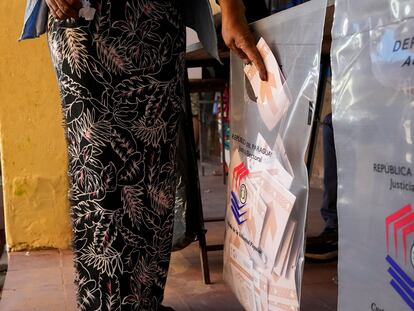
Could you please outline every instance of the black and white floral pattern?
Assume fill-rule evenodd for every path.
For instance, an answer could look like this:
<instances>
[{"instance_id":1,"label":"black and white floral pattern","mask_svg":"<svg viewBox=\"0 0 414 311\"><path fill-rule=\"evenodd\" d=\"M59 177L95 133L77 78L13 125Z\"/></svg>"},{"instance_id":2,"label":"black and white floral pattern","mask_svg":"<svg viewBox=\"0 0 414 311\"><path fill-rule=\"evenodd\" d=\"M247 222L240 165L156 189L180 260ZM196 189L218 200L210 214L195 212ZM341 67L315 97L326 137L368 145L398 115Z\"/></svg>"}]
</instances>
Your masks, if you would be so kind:
<instances>
[{"instance_id":1,"label":"black and white floral pattern","mask_svg":"<svg viewBox=\"0 0 414 311\"><path fill-rule=\"evenodd\" d=\"M59 21L50 16L49 23L48 40L52 58L57 73L62 101L62 109L68 147L71 212L74 233L73 246L75 259L78 310L96 311L157 310L162 300L169 264L171 248L175 186L175 163L177 124L183 96L185 33L180 10L177 3L171 0L99 0L92 3L97 10L93 21L77 20Z\"/></svg>"}]
</instances>

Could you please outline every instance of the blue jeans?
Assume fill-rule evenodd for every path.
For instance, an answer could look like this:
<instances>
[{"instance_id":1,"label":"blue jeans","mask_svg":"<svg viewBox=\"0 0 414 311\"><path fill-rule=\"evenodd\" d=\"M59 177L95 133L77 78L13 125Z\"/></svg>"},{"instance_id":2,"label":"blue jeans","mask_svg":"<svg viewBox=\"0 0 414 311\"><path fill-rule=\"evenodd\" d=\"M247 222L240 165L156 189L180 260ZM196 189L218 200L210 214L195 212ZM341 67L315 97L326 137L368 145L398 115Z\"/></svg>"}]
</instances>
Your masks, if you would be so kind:
<instances>
[{"instance_id":1,"label":"blue jeans","mask_svg":"<svg viewBox=\"0 0 414 311\"><path fill-rule=\"evenodd\" d=\"M332 230L337 230L338 226L337 209L337 188L338 184L337 177L337 168L336 155L334 141L334 135L332 123L332 114L328 114L325 118L323 124L323 143L324 165L324 190L323 201L321 210L321 214L325 222L325 230L331 231Z\"/></svg>"}]
</instances>

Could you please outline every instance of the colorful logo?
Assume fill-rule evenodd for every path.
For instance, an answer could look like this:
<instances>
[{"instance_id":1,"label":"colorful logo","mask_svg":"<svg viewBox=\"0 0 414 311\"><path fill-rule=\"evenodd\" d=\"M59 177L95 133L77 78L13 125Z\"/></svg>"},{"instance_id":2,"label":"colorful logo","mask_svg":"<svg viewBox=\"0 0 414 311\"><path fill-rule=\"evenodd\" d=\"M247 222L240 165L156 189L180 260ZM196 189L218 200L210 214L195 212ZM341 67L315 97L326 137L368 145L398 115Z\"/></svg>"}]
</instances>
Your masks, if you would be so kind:
<instances>
[{"instance_id":1,"label":"colorful logo","mask_svg":"<svg viewBox=\"0 0 414 311\"><path fill-rule=\"evenodd\" d=\"M246 211L240 211L247 205L245 204L240 204L240 203L235 192L233 191L231 191L231 209L234 216L238 225L240 225L244 223L247 219L246 219L243 217L246 213Z\"/></svg>"},{"instance_id":2,"label":"colorful logo","mask_svg":"<svg viewBox=\"0 0 414 311\"><path fill-rule=\"evenodd\" d=\"M233 169L233 186L235 189L239 188L241 180L246 177L249 173L249 171L246 166L244 162L243 162L237 166Z\"/></svg>"},{"instance_id":3,"label":"colorful logo","mask_svg":"<svg viewBox=\"0 0 414 311\"><path fill-rule=\"evenodd\" d=\"M241 184L241 182L249 173L249 171L243 162L236 166L233 170L233 189L239 189L238 194L232 190L231 193L231 209L234 216L238 225L242 224L247 220L245 216L247 212L242 210L246 206L247 198L247 188L245 184Z\"/></svg>"},{"instance_id":4,"label":"colorful logo","mask_svg":"<svg viewBox=\"0 0 414 311\"><path fill-rule=\"evenodd\" d=\"M240 201L243 205L244 204L247 202L247 188L245 184L241 184L239 192Z\"/></svg>"},{"instance_id":5,"label":"colorful logo","mask_svg":"<svg viewBox=\"0 0 414 311\"><path fill-rule=\"evenodd\" d=\"M392 278L390 284L397 293L413 311L414 311L414 282L404 270L390 254L390 242L393 241L394 247L394 257L398 259L401 254L401 246L399 243L399 237L401 237L402 243L402 250L404 266L407 266L408 257L413 265L413 248L410 249L410 255L407 254L407 237L414 232L414 213L410 204L409 204L385 218L386 230L386 236L387 250L388 254L386 260L390 266L388 272ZM390 233L392 227L393 233L392 238L390 238Z\"/></svg>"}]
</instances>

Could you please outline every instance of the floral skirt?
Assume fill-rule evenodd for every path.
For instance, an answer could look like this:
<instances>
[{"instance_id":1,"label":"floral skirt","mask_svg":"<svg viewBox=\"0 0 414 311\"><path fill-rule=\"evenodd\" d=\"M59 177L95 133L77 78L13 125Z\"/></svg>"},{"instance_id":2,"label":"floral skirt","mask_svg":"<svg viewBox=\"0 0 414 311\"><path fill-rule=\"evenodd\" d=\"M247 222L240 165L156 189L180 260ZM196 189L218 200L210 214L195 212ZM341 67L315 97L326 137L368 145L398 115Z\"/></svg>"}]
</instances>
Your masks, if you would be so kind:
<instances>
[{"instance_id":1,"label":"floral skirt","mask_svg":"<svg viewBox=\"0 0 414 311\"><path fill-rule=\"evenodd\" d=\"M69 198L71 203L71 216L73 228L73 246L76 276L78 310L90 311L117 310L157 310L162 300L170 260L175 192L175 163L177 128L183 97L185 30L178 1L168 0L100 0L92 2L97 11L93 20L89 22L83 19L60 21L49 17L48 38L52 60L57 73L62 103L63 118L68 151Z\"/></svg>"}]
</instances>

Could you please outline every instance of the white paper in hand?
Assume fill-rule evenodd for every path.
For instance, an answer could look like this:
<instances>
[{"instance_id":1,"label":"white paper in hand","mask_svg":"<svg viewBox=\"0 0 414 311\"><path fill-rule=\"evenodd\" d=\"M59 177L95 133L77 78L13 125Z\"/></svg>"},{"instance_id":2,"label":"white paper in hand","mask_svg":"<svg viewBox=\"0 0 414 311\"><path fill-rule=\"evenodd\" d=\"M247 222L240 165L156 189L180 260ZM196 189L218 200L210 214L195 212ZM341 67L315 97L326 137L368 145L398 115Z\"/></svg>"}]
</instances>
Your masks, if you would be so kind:
<instances>
[{"instance_id":1,"label":"white paper in hand","mask_svg":"<svg viewBox=\"0 0 414 311\"><path fill-rule=\"evenodd\" d=\"M271 50L263 38L258 41L257 47L264 61L267 70L268 80L264 81L261 80L257 69L254 64L249 64L245 66L244 70L250 82L256 97L260 115L263 121L269 130L271 130L275 127L286 112L291 103L290 96L285 80L277 62Z\"/></svg>"}]
</instances>

